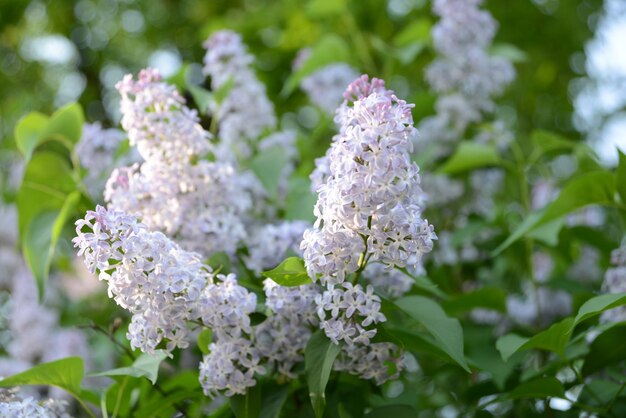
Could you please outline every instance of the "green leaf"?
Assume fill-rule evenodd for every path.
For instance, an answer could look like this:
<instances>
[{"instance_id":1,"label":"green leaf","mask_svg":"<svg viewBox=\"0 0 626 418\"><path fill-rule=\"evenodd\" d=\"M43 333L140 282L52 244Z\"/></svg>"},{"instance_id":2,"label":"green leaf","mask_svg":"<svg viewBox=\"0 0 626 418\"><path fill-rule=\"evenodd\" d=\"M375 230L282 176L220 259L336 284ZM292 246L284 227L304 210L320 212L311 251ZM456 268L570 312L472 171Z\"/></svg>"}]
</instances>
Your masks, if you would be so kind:
<instances>
[{"instance_id":1,"label":"green leaf","mask_svg":"<svg viewBox=\"0 0 626 418\"><path fill-rule=\"evenodd\" d=\"M288 287L299 286L306 284L312 283L311 279L308 275L302 259L298 257L289 257L283 261L280 265L273 269L262 273L263 276L272 279L279 285Z\"/></svg>"},{"instance_id":2,"label":"green leaf","mask_svg":"<svg viewBox=\"0 0 626 418\"><path fill-rule=\"evenodd\" d=\"M198 334L197 341L198 347L203 354L207 355L210 353L209 346L212 341L212 330L209 328L205 328Z\"/></svg>"},{"instance_id":3,"label":"green leaf","mask_svg":"<svg viewBox=\"0 0 626 418\"><path fill-rule=\"evenodd\" d=\"M565 351L565 347L569 341L573 328L574 322L573 318L565 318L565 319L553 325L549 328L541 332L530 338L521 337L515 334L508 334L498 339L496 346L502 356L503 360L507 361L512 355L520 351L531 349L543 349L557 353L563 356Z\"/></svg>"},{"instance_id":4,"label":"green leaf","mask_svg":"<svg viewBox=\"0 0 626 418\"><path fill-rule=\"evenodd\" d=\"M442 307L435 302L425 297L419 296L408 296L395 301L396 305L414 319L421 323L434 337L439 346L458 364L464 369L469 372L470 371L463 354L463 331L460 323L457 319L448 317Z\"/></svg>"},{"instance_id":5,"label":"green leaf","mask_svg":"<svg viewBox=\"0 0 626 418\"><path fill-rule=\"evenodd\" d=\"M305 369L311 402L317 418L322 418L326 402L325 389L331 373L333 364L341 349L340 345L335 344L328 339L322 330L318 330L311 337L305 349Z\"/></svg>"},{"instance_id":6,"label":"green leaf","mask_svg":"<svg viewBox=\"0 0 626 418\"><path fill-rule=\"evenodd\" d=\"M81 106L77 103L71 103L56 111L50 118L40 137L42 141L49 138L63 138L64 141L68 141L71 146L77 143L80 139L82 135L82 127L84 123L84 114ZM72 149L70 146L68 149Z\"/></svg>"},{"instance_id":7,"label":"green leaf","mask_svg":"<svg viewBox=\"0 0 626 418\"><path fill-rule=\"evenodd\" d=\"M235 84L234 77L230 76L228 80L212 92L213 99L218 105L222 103L230 93Z\"/></svg>"},{"instance_id":8,"label":"green leaf","mask_svg":"<svg viewBox=\"0 0 626 418\"><path fill-rule=\"evenodd\" d=\"M598 296L590 299L581 306L575 318L574 326L589 318L597 315L609 309L626 304L626 293L615 293L611 294L607 294Z\"/></svg>"},{"instance_id":9,"label":"green leaf","mask_svg":"<svg viewBox=\"0 0 626 418\"><path fill-rule=\"evenodd\" d=\"M395 267L409 277L413 279L414 284L417 288L433 295L439 297L443 299L447 299L448 295L444 293L441 289L428 278L424 276L415 276L409 272L406 268Z\"/></svg>"},{"instance_id":10,"label":"green leaf","mask_svg":"<svg viewBox=\"0 0 626 418\"><path fill-rule=\"evenodd\" d=\"M317 18L330 17L328 16L340 15L347 10L347 0L309 0L305 8L306 12L310 17Z\"/></svg>"},{"instance_id":11,"label":"green leaf","mask_svg":"<svg viewBox=\"0 0 626 418\"><path fill-rule=\"evenodd\" d=\"M541 130L536 130L531 133L531 139L534 149L540 150L544 153L549 153L557 151L570 151L579 146L579 143L570 140L552 132Z\"/></svg>"},{"instance_id":12,"label":"green leaf","mask_svg":"<svg viewBox=\"0 0 626 418\"><path fill-rule=\"evenodd\" d=\"M257 418L259 415L261 407L261 386L258 384L255 386L248 388L245 395L237 395L230 397L230 406L236 418Z\"/></svg>"},{"instance_id":13,"label":"green leaf","mask_svg":"<svg viewBox=\"0 0 626 418\"><path fill-rule=\"evenodd\" d=\"M567 183L555 200L545 208L531 213L522 223L491 255L495 256L519 239L534 230L580 208L593 204L609 204L613 202L615 192L616 188L615 179L611 172L604 171L597 171L580 175Z\"/></svg>"},{"instance_id":14,"label":"green leaf","mask_svg":"<svg viewBox=\"0 0 626 418\"><path fill-rule=\"evenodd\" d=\"M266 383L263 387L263 392L262 403L259 418L278 418L289 393L289 385L283 385Z\"/></svg>"},{"instance_id":15,"label":"green leaf","mask_svg":"<svg viewBox=\"0 0 626 418\"><path fill-rule=\"evenodd\" d=\"M211 92L199 86L188 84L187 88L191 94L201 114L210 114L210 105L214 98Z\"/></svg>"},{"instance_id":16,"label":"green leaf","mask_svg":"<svg viewBox=\"0 0 626 418\"><path fill-rule=\"evenodd\" d=\"M375 408L371 411L365 414L363 418L413 418L419 415L417 412L412 406L406 405L386 405L384 406L380 406Z\"/></svg>"},{"instance_id":17,"label":"green leaf","mask_svg":"<svg viewBox=\"0 0 626 418\"><path fill-rule=\"evenodd\" d=\"M623 204L626 204L626 155L622 151L618 149L619 161L615 174L616 178L616 184L618 193Z\"/></svg>"},{"instance_id":18,"label":"green leaf","mask_svg":"<svg viewBox=\"0 0 626 418\"><path fill-rule=\"evenodd\" d=\"M599 371L608 366L626 360L626 326L616 326L604 332L595 338L591 344L589 353L586 355L582 371L583 376L587 376Z\"/></svg>"},{"instance_id":19,"label":"green leaf","mask_svg":"<svg viewBox=\"0 0 626 418\"><path fill-rule=\"evenodd\" d=\"M502 161L495 147L489 145L470 142L462 142L458 147L454 153L444 164L438 171L445 174L455 174L479 168L491 166L496 166L501 165Z\"/></svg>"},{"instance_id":20,"label":"green leaf","mask_svg":"<svg viewBox=\"0 0 626 418\"><path fill-rule=\"evenodd\" d=\"M51 264L57 244L64 226L71 217L80 199L80 193L77 191L71 193L67 196L63 205L59 211L48 211L40 213L31 221L26 230L25 235L22 240L22 248L26 262L33 274L37 283L40 301L42 299Z\"/></svg>"},{"instance_id":21,"label":"green leaf","mask_svg":"<svg viewBox=\"0 0 626 418\"><path fill-rule=\"evenodd\" d=\"M475 308L484 308L506 313L506 293L502 288L488 287L483 287L472 292L458 295L452 297L448 300L442 302L443 307L449 314L457 314L470 311Z\"/></svg>"},{"instance_id":22,"label":"green leaf","mask_svg":"<svg viewBox=\"0 0 626 418\"><path fill-rule=\"evenodd\" d=\"M286 199L285 219L290 220L307 220L313 222L315 218L313 210L317 200L317 195L310 190L310 182L308 179L299 177L293 177L289 179L288 186L288 191Z\"/></svg>"},{"instance_id":23,"label":"green leaf","mask_svg":"<svg viewBox=\"0 0 626 418\"><path fill-rule=\"evenodd\" d=\"M496 56L505 58L512 62L522 62L527 60L528 58L526 53L512 44L504 43L495 43L490 49L490 53L492 56Z\"/></svg>"},{"instance_id":24,"label":"green leaf","mask_svg":"<svg viewBox=\"0 0 626 418\"><path fill-rule=\"evenodd\" d=\"M554 397L563 398L565 397L563 385L554 377L548 377L522 383L509 393L507 397L511 399L539 398Z\"/></svg>"},{"instance_id":25,"label":"green leaf","mask_svg":"<svg viewBox=\"0 0 626 418\"><path fill-rule=\"evenodd\" d=\"M317 70L329 64L337 62L350 62L350 49L347 44L342 38L335 34L329 33L324 36L312 47L310 56L299 69L292 74L287 80L284 88L281 94L284 96L291 94L299 85L303 79Z\"/></svg>"},{"instance_id":26,"label":"green leaf","mask_svg":"<svg viewBox=\"0 0 626 418\"><path fill-rule=\"evenodd\" d=\"M393 44L397 47L405 47L413 44L420 41L423 44L430 41L430 36L432 24L430 20L425 18L420 18L418 19L414 19L393 38Z\"/></svg>"},{"instance_id":27,"label":"green leaf","mask_svg":"<svg viewBox=\"0 0 626 418\"><path fill-rule=\"evenodd\" d=\"M278 196L278 187L283 175L283 170L288 162L288 158L283 148L278 146L274 146L259 152L251 161L250 167L262 184L270 197L275 200Z\"/></svg>"},{"instance_id":28,"label":"green leaf","mask_svg":"<svg viewBox=\"0 0 626 418\"><path fill-rule=\"evenodd\" d=\"M98 373L92 374L92 376L121 376L146 377L154 385L157 380L160 363L168 356L165 350L157 350L154 355L145 353L141 355L135 360L131 366L127 367L118 368Z\"/></svg>"},{"instance_id":29,"label":"green leaf","mask_svg":"<svg viewBox=\"0 0 626 418\"><path fill-rule=\"evenodd\" d=\"M16 125L14 134L17 147L24 157L26 161L29 161L35 148L38 144L40 136L48 122L48 117L38 112L33 112L20 119Z\"/></svg>"},{"instance_id":30,"label":"green leaf","mask_svg":"<svg viewBox=\"0 0 626 418\"><path fill-rule=\"evenodd\" d=\"M58 387L67 391L75 396L79 396L81 390L80 386L84 375L83 366L83 360L79 357L70 357L37 365L28 370L0 380L0 387L7 387L27 385L46 385Z\"/></svg>"},{"instance_id":31,"label":"green leaf","mask_svg":"<svg viewBox=\"0 0 626 418\"><path fill-rule=\"evenodd\" d=\"M595 379L588 382L584 387L579 397L579 401L587 405L596 406L604 406L610 402L621 393L623 393L625 388L620 384L609 380Z\"/></svg>"}]
</instances>

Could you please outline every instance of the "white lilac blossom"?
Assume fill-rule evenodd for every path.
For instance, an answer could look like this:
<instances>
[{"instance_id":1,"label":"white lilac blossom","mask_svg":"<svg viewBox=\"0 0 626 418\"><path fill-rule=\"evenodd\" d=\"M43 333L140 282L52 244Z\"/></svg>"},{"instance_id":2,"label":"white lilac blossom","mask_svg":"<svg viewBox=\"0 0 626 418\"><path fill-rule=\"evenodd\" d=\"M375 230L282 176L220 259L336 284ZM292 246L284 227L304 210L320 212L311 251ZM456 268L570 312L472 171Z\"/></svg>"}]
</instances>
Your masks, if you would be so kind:
<instances>
[{"instance_id":1,"label":"white lilac blossom","mask_svg":"<svg viewBox=\"0 0 626 418\"><path fill-rule=\"evenodd\" d=\"M106 185L105 200L111 208L138 216L150 228L161 231L174 239L186 249L208 255L217 251L234 252L240 240L246 237L242 217L251 206L251 197L246 187L248 183L227 163L207 161L204 157L211 151L210 134L201 127L196 112L185 106L184 100L174 87L162 82L160 74L156 70L148 69L140 72L137 82L128 74L117 87L122 95L122 125L128 134L131 145L135 145L146 162L114 170Z\"/></svg>"},{"instance_id":2,"label":"white lilac blossom","mask_svg":"<svg viewBox=\"0 0 626 418\"><path fill-rule=\"evenodd\" d=\"M622 243L622 245L611 253L611 263L613 266L607 270L604 277L604 281L602 285L602 290L607 293L615 293L626 292L626 243ZM626 306L621 306L604 312L601 316L601 322L605 323L626 321Z\"/></svg>"},{"instance_id":3,"label":"white lilac blossom","mask_svg":"<svg viewBox=\"0 0 626 418\"><path fill-rule=\"evenodd\" d=\"M247 241L248 254L244 259L247 267L256 273L260 273L268 269L276 267L290 252L294 255L300 255L300 245L304 231L311 226L307 221L284 221L277 224L270 224L254 228Z\"/></svg>"},{"instance_id":4,"label":"white lilac blossom","mask_svg":"<svg viewBox=\"0 0 626 418\"><path fill-rule=\"evenodd\" d=\"M280 375L290 378L297 378L294 366L304 360L304 350L312 334L312 328L317 327L319 322L316 313L315 299L319 293L318 287L314 284L295 287L283 287L278 285L270 279L265 279L264 288L266 296L266 307L272 314L263 322L255 327L255 345L259 350L270 366L275 368Z\"/></svg>"},{"instance_id":5,"label":"white lilac blossom","mask_svg":"<svg viewBox=\"0 0 626 418\"><path fill-rule=\"evenodd\" d=\"M488 12L479 8L483 0L434 0L433 12L441 18L433 30L433 43L439 57L426 68L426 79L434 91L440 95L436 104L436 115L425 119L419 128L426 139L448 142L458 140L469 124L479 122L482 117L481 113L494 110L493 97L499 95L515 76L514 68L507 59L488 55L488 50L497 29L497 24Z\"/></svg>"},{"instance_id":6,"label":"white lilac blossom","mask_svg":"<svg viewBox=\"0 0 626 418\"><path fill-rule=\"evenodd\" d=\"M117 156L123 141L126 137L124 133L117 129L103 129L100 123L88 123L83 126L83 132L80 140L76 145L76 152L81 166L87 171L83 181L91 196L100 199L103 193L105 183L111 172L117 166L126 165L135 161L138 161L139 157L132 152L125 156Z\"/></svg>"},{"instance_id":7,"label":"white lilac blossom","mask_svg":"<svg viewBox=\"0 0 626 418\"><path fill-rule=\"evenodd\" d=\"M255 58L248 53L240 35L230 30L222 30L213 34L204 44L207 51L204 60L204 73L210 77L212 91L218 90L226 85L231 85L222 103L212 103L212 117L216 118L218 125L217 136L220 142L216 151L220 159L226 159L233 161L250 157L253 151L253 141L257 139L268 129L273 129L277 122L272 103L267 98L265 87L258 79L252 67Z\"/></svg>"},{"instance_id":8,"label":"white lilac blossom","mask_svg":"<svg viewBox=\"0 0 626 418\"><path fill-rule=\"evenodd\" d=\"M414 282L413 279L403 272L396 269L390 269L379 263L371 263L366 266L362 273L363 278L373 285L374 288L391 297L398 298L402 296L410 290Z\"/></svg>"},{"instance_id":9,"label":"white lilac blossom","mask_svg":"<svg viewBox=\"0 0 626 418\"><path fill-rule=\"evenodd\" d=\"M347 372L363 379L374 379L377 385L380 385L391 379L397 379L400 373L405 367L401 350L395 345L391 343L375 343L367 345L347 345L343 347L337 359L334 364L334 370Z\"/></svg>"},{"instance_id":10,"label":"white lilac blossom","mask_svg":"<svg viewBox=\"0 0 626 418\"><path fill-rule=\"evenodd\" d=\"M428 175L424 174L421 178L422 185L426 191L428 189L427 202L428 207L445 208L445 206L461 197L464 192L464 186L462 182L451 178L445 175L429 174Z\"/></svg>"},{"instance_id":11,"label":"white lilac blossom","mask_svg":"<svg viewBox=\"0 0 626 418\"><path fill-rule=\"evenodd\" d=\"M0 389L0 417L5 418L72 418L66 411L67 404L66 402L54 399L48 399L40 402L32 397L27 397L23 398L19 396L11 390Z\"/></svg>"},{"instance_id":12,"label":"white lilac blossom","mask_svg":"<svg viewBox=\"0 0 626 418\"><path fill-rule=\"evenodd\" d=\"M339 134L334 138L325 158L320 163L318 174L311 175L317 186L318 199L314 211L317 218L313 228L305 231L302 246L305 263L311 278L319 278L322 284L338 284L343 282L348 274L354 273L368 260L381 262L390 267L404 267L408 264L418 265L421 255L432 250L432 240L436 238L431 225L421 217L424 196L420 186L419 170L408 154L412 151L412 137L416 134L410 110L412 106L397 98L391 91L385 90L382 80L373 79L371 83L363 76L350 85L345 94L346 99L337 114L337 119L341 122Z\"/></svg>"},{"instance_id":13,"label":"white lilac blossom","mask_svg":"<svg viewBox=\"0 0 626 418\"><path fill-rule=\"evenodd\" d=\"M332 115L341 103L343 98L342 95L348 85L356 79L359 75L355 69L346 63L338 62L326 65L320 68L303 78L300 84L301 89L307 94L312 103L316 105L328 114ZM307 50L303 50L298 55L294 63L294 69L300 68L308 58Z\"/></svg>"},{"instance_id":14,"label":"white lilac blossom","mask_svg":"<svg viewBox=\"0 0 626 418\"><path fill-rule=\"evenodd\" d=\"M340 285L333 286L316 297L317 310L320 321L320 326L331 341L337 344L343 339L348 345L359 344L368 345L377 332L375 325L382 322L386 321L386 317L380 311L381 305L380 297L374 294L374 288L369 284L364 291L360 284L355 285L345 282Z\"/></svg>"}]
</instances>

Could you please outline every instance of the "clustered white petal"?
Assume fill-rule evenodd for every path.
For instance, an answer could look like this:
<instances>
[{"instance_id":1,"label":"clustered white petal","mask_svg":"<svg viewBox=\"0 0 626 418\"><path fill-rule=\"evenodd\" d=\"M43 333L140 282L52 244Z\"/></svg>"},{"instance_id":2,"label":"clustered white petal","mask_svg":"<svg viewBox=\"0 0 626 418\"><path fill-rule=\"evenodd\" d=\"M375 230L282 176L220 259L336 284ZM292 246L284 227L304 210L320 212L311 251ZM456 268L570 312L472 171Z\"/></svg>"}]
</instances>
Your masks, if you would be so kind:
<instances>
[{"instance_id":1,"label":"clustered white petal","mask_svg":"<svg viewBox=\"0 0 626 418\"><path fill-rule=\"evenodd\" d=\"M53 399L49 399L42 401L37 401L32 397L20 398L14 393L3 388L0 392L0 417L13 418L72 418L66 410L67 402Z\"/></svg>"},{"instance_id":2,"label":"clustered white petal","mask_svg":"<svg viewBox=\"0 0 626 418\"><path fill-rule=\"evenodd\" d=\"M371 263L367 265L362 274L363 278L373 285L375 289L393 298L398 298L402 296L410 290L414 282L412 278L403 272L396 269L390 269L379 263Z\"/></svg>"},{"instance_id":3,"label":"clustered white petal","mask_svg":"<svg viewBox=\"0 0 626 418\"><path fill-rule=\"evenodd\" d=\"M483 0L434 0L433 11L441 19L433 29L433 44L439 56L426 70L426 78L433 90L440 95L436 104L436 116L424 119L420 127L423 136L429 139L450 142L458 139L470 123L480 122L482 112L493 110L492 97L501 94L505 87L513 80L515 73L512 65L506 58L489 55L488 51L498 25L488 12L479 8Z\"/></svg>"},{"instance_id":4,"label":"clustered white petal","mask_svg":"<svg viewBox=\"0 0 626 418\"><path fill-rule=\"evenodd\" d=\"M255 58L248 53L240 35L230 30L223 30L215 33L203 44L207 50L204 60L204 73L210 77L212 90L215 91L230 85L227 95L220 103L213 103L212 115L218 122L219 129L217 135L220 141L217 151L218 158L233 161L250 157L254 149L252 141L258 139L266 129L274 128L277 122L272 104L267 97L265 87L258 79L252 67Z\"/></svg>"},{"instance_id":5,"label":"clustered white petal","mask_svg":"<svg viewBox=\"0 0 626 418\"><path fill-rule=\"evenodd\" d=\"M121 94L122 125L128 134L131 145L135 145L146 162L114 170L106 184L105 198L110 207L140 217L141 221L153 229L160 230L177 241L186 249L207 255L217 251L234 252L240 240L246 236L242 218L244 213L251 207L251 199L246 187L248 182L240 177L230 164L219 162L210 162L203 158L211 151L210 134L200 126L197 113L185 106L184 100L173 86L161 81L161 75L154 69L141 70L137 82L128 74L117 87Z\"/></svg>"},{"instance_id":6,"label":"clustered white petal","mask_svg":"<svg viewBox=\"0 0 626 418\"><path fill-rule=\"evenodd\" d=\"M405 367L403 359L402 352L399 347L391 343L374 343L366 346L362 345L347 345L343 347L337 359L334 364L334 369L338 371L344 371L357 376L363 379L374 379L376 384L380 385L391 379L397 379L400 373Z\"/></svg>"},{"instance_id":7,"label":"clustered white petal","mask_svg":"<svg viewBox=\"0 0 626 418\"><path fill-rule=\"evenodd\" d=\"M255 344L266 359L269 365L275 367L278 373L289 378L297 378L293 367L302 361L304 350L312 334L312 328L318 326L315 299L319 292L317 285L306 285L290 288L280 286L270 279L265 279L264 284L266 299L266 306L272 315L255 328Z\"/></svg>"},{"instance_id":8,"label":"clustered white petal","mask_svg":"<svg viewBox=\"0 0 626 418\"><path fill-rule=\"evenodd\" d=\"M295 255L300 255L300 245L304 231L311 226L307 221L284 221L276 224L270 224L258 227L254 229L247 240L248 256L245 257L246 266L254 272L259 273L276 266L283 260L290 251Z\"/></svg>"},{"instance_id":9,"label":"clustered white petal","mask_svg":"<svg viewBox=\"0 0 626 418\"><path fill-rule=\"evenodd\" d=\"M412 137L416 134L410 110L412 106L394 96L392 91L385 90L382 81L375 79L370 83L364 75L348 87L344 104L337 113L337 119L340 123L340 132L334 139L320 169L324 174L312 174L319 198L314 211L317 218L314 228L305 232L302 247L308 272L312 278L320 278L323 285L343 283L347 274L354 273L364 260L379 261L391 267L418 264L422 254L432 250L432 240L436 237L431 226L421 216L424 197L421 189L418 166L411 161Z\"/></svg>"}]
</instances>

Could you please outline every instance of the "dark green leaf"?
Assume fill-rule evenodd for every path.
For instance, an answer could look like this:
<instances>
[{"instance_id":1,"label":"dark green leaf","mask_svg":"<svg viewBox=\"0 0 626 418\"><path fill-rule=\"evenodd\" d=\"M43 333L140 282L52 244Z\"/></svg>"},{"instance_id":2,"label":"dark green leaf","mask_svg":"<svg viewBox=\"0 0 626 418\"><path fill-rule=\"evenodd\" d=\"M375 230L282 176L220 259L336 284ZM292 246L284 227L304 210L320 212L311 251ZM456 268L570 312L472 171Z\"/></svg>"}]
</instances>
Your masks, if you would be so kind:
<instances>
[{"instance_id":1,"label":"dark green leaf","mask_svg":"<svg viewBox=\"0 0 626 418\"><path fill-rule=\"evenodd\" d=\"M364 418L413 418L418 416L417 412L412 406L406 405L386 405L384 406L380 406L375 408L371 411L365 414Z\"/></svg>"},{"instance_id":2,"label":"dark green leaf","mask_svg":"<svg viewBox=\"0 0 626 418\"><path fill-rule=\"evenodd\" d=\"M449 314L456 314L470 311L475 308L484 308L506 313L506 293L503 289L494 287L484 287L471 292L454 296L447 300L442 302L443 307Z\"/></svg>"},{"instance_id":3,"label":"dark green leaf","mask_svg":"<svg viewBox=\"0 0 626 418\"><path fill-rule=\"evenodd\" d=\"M538 211L532 212L522 223L493 253L494 257L513 243L535 229L585 206L593 204L609 204L613 202L615 191L616 190L615 179L611 172L603 171L597 171L595 172L587 173L575 178L565 185L556 200L543 209Z\"/></svg>"},{"instance_id":4,"label":"dark green leaf","mask_svg":"<svg viewBox=\"0 0 626 418\"><path fill-rule=\"evenodd\" d=\"M557 353L563 356L574 326L574 320L570 317L565 319L553 325L549 328L541 332L530 338L521 337L515 334L508 334L498 339L496 346L505 361L509 359L511 355L523 350L534 349L543 349Z\"/></svg>"},{"instance_id":5,"label":"dark green leaf","mask_svg":"<svg viewBox=\"0 0 626 418\"><path fill-rule=\"evenodd\" d=\"M434 337L439 346L458 364L464 369L469 372L470 371L464 357L463 350L463 332L460 323L457 319L448 317L443 309L435 302L425 297L419 296L407 296L396 301L396 305L414 319L421 323Z\"/></svg>"},{"instance_id":6,"label":"dark green leaf","mask_svg":"<svg viewBox=\"0 0 626 418\"><path fill-rule=\"evenodd\" d=\"M262 273L263 276L271 279L281 286L292 287L312 283L312 281L308 275L302 259L298 257L289 257L283 261L280 265L273 269Z\"/></svg>"},{"instance_id":7,"label":"dark green leaf","mask_svg":"<svg viewBox=\"0 0 626 418\"><path fill-rule=\"evenodd\" d=\"M455 174L470 170L491 166L501 165L502 161L495 147L486 144L482 144L471 142L463 142L458 147L454 153L444 164L439 171L445 174Z\"/></svg>"},{"instance_id":8,"label":"dark green leaf","mask_svg":"<svg viewBox=\"0 0 626 418\"><path fill-rule=\"evenodd\" d=\"M621 202L626 205L626 155L622 151L618 149L619 158L619 162L615 173L617 190L620 197Z\"/></svg>"},{"instance_id":9,"label":"dark green leaf","mask_svg":"<svg viewBox=\"0 0 626 418\"><path fill-rule=\"evenodd\" d=\"M626 326L616 326L604 332L595 338L591 344L589 354L585 357L585 361L582 370L582 375L587 376L601 370L607 366L621 362L626 360Z\"/></svg>"},{"instance_id":10,"label":"dark green leaf","mask_svg":"<svg viewBox=\"0 0 626 418\"><path fill-rule=\"evenodd\" d=\"M341 349L340 345L335 344L328 339L322 330L318 330L313 334L306 347L305 352L305 369L311 402L317 418L322 418L326 402L325 388L331 373L333 364Z\"/></svg>"},{"instance_id":11,"label":"dark green leaf","mask_svg":"<svg viewBox=\"0 0 626 418\"><path fill-rule=\"evenodd\" d=\"M270 384L268 383L263 386L263 392L261 408L259 418L278 418L289 393L289 385Z\"/></svg>"},{"instance_id":12,"label":"dark green leaf","mask_svg":"<svg viewBox=\"0 0 626 418\"><path fill-rule=\"evenodd\" d=\"M509 393L508 397L513 399L532 398L538 398L555 397L564 398L564 389L561 383L555 377L547 377L522 383Z\"/></svg>"},{"instance_id":13,"label":"dark green leaf","mask_svg":"<svg viewBox=\"0 0 626 418\"><path fill-rule=\"evenodd\" d=\"M261 407L261 393L262 387L258 384L255 386L248 388L245 395L237 395L230 397L230 405L233 412L237 418L257 418L259 415Z\"/></svg>"}]
</instances>

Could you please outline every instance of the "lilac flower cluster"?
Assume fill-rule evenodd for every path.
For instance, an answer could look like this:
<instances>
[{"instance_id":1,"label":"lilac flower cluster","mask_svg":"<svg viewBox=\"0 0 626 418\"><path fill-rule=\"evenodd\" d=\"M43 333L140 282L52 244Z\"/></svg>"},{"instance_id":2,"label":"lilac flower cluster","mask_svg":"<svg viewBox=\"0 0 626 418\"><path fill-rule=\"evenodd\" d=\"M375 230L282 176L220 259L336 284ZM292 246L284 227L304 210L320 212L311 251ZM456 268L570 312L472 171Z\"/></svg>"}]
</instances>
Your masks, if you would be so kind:
<instances>
[{"instance_id":1,"label":"lilac flower cluster","mask_svg":"<svg viewBox=\"0 0 626 418\"><path fill-rule=\"evenodd\" d=\"M362 275L364 279L373 285L375 289L393 298L398 298L402 296L410 290L414 282L413 279L403 272L396 269L390 269L379 263L369 263L363 271Z\"/></svg>"},{"instance_id":2,"label":"lilac flower cluster","mask_svg":"<svg viewBox=\"0 0 626 418\"><path fill-rule=\"evenodd\" d=\"M399 377L400 373L405 367L401 350L396 345L389 343L374 343L367 346L355 345L348 345L343 348L334 364L334 370L339 371L344 371L357 376L363 379L374 379L379 386L389 380L396 379Z\"/></svg>"},{"instance_id":3,"label":"lilac flower cluster","mask_svg":"<svg viewBox=\"0 0 626 418\"><path fill-rule=\"evenodd\" d=\"M317 220L313 229L306 230L301 247L309 275L313 278L319 277L323 285L341 284L348 274L356 272L368 260L381 262L390 267L404 267L408 264L417 265L422 255L432 250L432 240L436 238L431 225L421 218L423 197L417 165L411 161L412 138L416 133L412 123L411 106L395 97L391 91L385 90L382 81L375 79L370 83L365 75L347 88L344 105L338 110L336 119L341 122L339 134L335 137L325 158L318 162L318 170L312 176L319 197L314 210Z\"/></svg>"},{"instance_id":4,"label":"lilac flower cluster","mask_svg":"<svg viewBox=\"0 0 626 418\"><path fill-rule=\"evenodd\" d=\"M316 105L325 112L331 115L333 114L342 101L342 94L350 83L356 79L359 75L355 69L346 63L336 62L324 66L303 78L300 84L300 88L307 94L312 103ZM302 67L309 58L311 50L306 48L299 51L293 64L294 72Z\"/></svg>"},{"instance_id":5,"label":"lilac flower cluster","mask_svg":"<svg viewBox=\"0 0 626 418\"><path fill-rule=\"evenodd\" d=\"M210 77L212 91L218 90L226 85L231 85L227 95L221 103L212 103L212 115L219 123L218 137L220 142L217 152L219 158L233 161L250 157L253 151L252 141L257 139L268 129L273 129L277 122L272 104L267 97L264 85L257 78L252 67L255 58L248 53L240 35L230 30L222 30L213 34L204 44L207 51L204 60L204 73Z\"/></svg>"},{"instance_id":6,"label":"lilac flower cluster","mask_svg":"<svg viewBox=\"0 0 626 418\"><path fill-rule=\"evenodd\" d=\"M76 152L81 165L87 172L83 181L92 197L101 198L106 180L116 165L125 165L139 160L139 156L132 153L125 157L117 158L116 154L120 148L125 137L124 133L117 129L103 129L100 123L87 124L83 125L83 131L81 139L76 145Z\"/></svg>"},{"instance_id":7,"label":"lilac flower cluster","mask_svg":"<svg viewBox=\"0 0 626 418\"><path fill-rule=\"evenodd\" d=\"M53 399L49 399L42 401L38 401L31 397L21 398L11 391L6 389L0 389L0 417L13 418L72 418L66 410L66 402Z\"/></svg>"},{"instance_id":8,"label":"lilac flower cluster","mask_svg":"<svg viewBox=\"0 0 626 418\"><path fill-rule=\"evenodd\" d=\"M304 350L312 334L312 327L318 327L315 299L320 293L316 285L307 285L291 288L280 286L270 279L266 279L263 284L266 297L266 307L272 315L255 328L255 344L266 359L270 367L274 367L280 375L290 378L297 378L294 366L302 361Z\"/></svg>"},{"instance_id":9,"label":"lilac flower cluster","mask_svg":"<svg viewBox=\"0 0 626 418\"><path fill-rule=\"evenodd\" d=\"M427 138L450 142L457 139L465 130L469 124L480 121L482 112L493 110L492 97L500 94L513 79L515 75L513 67L505 58L490 56L488 50L497 29L497 24L487 11L478 9L483 0L435 0L433 7L434 13L442 18L433 29L433 43L440 56L426 69L426 78L433 90L441 95L436 104L437 115L424 120L421 126L422 134Z\"/></svg>"},{"instance_id":10,"label":"lilac flower cluster","mask_svg":"<svg viewBox=\"0 0 626 418\"><path fill-rule=\"evenodd\" d=\"M128 134L131 145L135 145L146 162L116 169L112 174L106 186L105 199L111 208L139 216L143 223L154 229L160 230L180 243L185 249L199 252L206 255L219 250L232 253L245 234L242 216L251 206L250 194L246 192L246 183L229 164L201 159L211 150L210 135L199 124L196 112L186 107L184 101L175 88L161 81L160 75L156 70L148 69L140 72L137 82L128 74L117 87L122 95L122 125Z\"/></svg>"}]
</instances>

